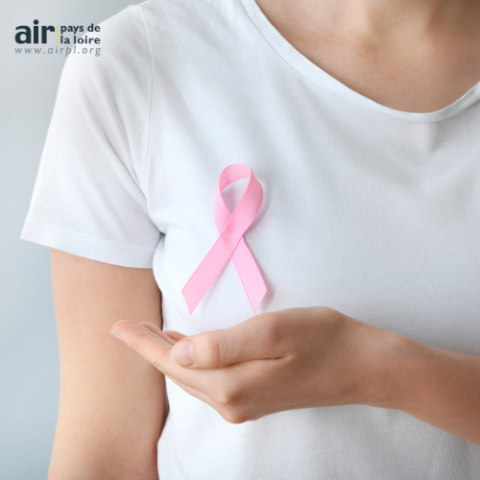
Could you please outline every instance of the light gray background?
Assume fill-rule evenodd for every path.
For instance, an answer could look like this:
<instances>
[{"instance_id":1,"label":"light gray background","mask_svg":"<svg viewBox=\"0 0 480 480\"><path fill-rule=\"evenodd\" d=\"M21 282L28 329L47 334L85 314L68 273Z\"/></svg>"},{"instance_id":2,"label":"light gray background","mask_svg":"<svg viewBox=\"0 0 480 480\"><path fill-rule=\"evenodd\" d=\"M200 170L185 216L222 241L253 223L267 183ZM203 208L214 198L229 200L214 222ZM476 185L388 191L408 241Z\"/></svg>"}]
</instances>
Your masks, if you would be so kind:
<instances>
[{"instance_id":1,"label":"light gray background","mask_svg":"<svg viewBox=\"0 0 480 480\"><path fill-rule=\"evenodd\" d=\"M140 2L133 0L22 0L10 1L2 0L0 12L0 292L0 480L46 480L55 431L59 398L59 372L58 345L50 279L49 248L19 239L28 209L44 143L53 110L60 74L66 58L60 55L15 54L15 47L22 47L14 41L15 27L22 25L33 26L33 20L38 19L41 25L84 25L97 24L128 6Z\"/></svg>"}]
</instances>

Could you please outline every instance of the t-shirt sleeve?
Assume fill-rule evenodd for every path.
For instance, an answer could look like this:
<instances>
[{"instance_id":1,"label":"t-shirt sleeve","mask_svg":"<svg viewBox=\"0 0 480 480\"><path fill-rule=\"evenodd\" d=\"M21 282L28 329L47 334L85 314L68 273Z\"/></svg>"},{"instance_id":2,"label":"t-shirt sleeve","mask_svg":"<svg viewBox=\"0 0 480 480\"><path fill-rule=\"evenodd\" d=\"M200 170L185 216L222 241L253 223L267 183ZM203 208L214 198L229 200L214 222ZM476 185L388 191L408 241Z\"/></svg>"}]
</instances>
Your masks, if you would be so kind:
<instances>
[{"instance_id":1,"label":"t-shirt sleeve","mask_svg":"<svg viewBox=\"0 0 480 480\"><path fill-rule=\"evenodd\" d=\"M20 238L90 259L128 267L151 268L153 255L161 234L149 215L147 188L147 167L152 80L151 52L140 7L132 5L99 24L101 33L86 34L101 38L101 45L76 45L76 52L68 56L62 71L53 112L42 154L29 209ZM89 53L83 53L83 48L87 48ZM99 56L95 53L100 47Z\"/></svg>"}]
</instances>

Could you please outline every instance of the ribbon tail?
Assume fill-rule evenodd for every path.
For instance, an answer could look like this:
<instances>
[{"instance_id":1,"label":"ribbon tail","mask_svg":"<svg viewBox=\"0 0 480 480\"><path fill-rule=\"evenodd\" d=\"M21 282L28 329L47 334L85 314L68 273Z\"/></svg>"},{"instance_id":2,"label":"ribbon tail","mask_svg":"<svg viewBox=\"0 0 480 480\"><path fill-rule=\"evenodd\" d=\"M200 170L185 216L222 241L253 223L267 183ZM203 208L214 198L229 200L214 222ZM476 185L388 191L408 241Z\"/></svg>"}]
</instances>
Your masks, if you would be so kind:
<instances>
[{"instance_id":1,"label":"ribbon tail","mask_svg":"<svg viewBox=\"0 0 480 480\"><path fill-rule=\"evenodd\" d=\"M250 250L242 237L235 250L232 259L245 291L250 304L255 314L257 309L267 290L265 283L257 264Z\"/></svg>"},{"instance_id":2,"label":"ribbon tail","mask_svg":"<svg viewBox=\"0 0 480 480\"><path fill-rule=\"evenodd\" d=\"M194 272L181 291L191 315L205 294L228 262L238 242L232 241L231 237L227 239L223 236L220 236Z\"/></svg>"}]
</instances>

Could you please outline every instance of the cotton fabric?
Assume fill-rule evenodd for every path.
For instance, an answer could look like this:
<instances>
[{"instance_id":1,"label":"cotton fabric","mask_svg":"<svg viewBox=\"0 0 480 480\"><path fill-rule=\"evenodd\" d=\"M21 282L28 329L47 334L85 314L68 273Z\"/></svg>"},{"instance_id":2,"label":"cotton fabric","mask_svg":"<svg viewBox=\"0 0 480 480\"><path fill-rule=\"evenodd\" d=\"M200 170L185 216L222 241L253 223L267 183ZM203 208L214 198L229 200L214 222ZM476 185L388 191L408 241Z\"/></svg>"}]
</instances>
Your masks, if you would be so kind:
<instances>
[{"instance_id":1,"label":"cotton fabric","mask_svg":"<svg viewBox=\"0 0 480 480\"><path fill-rule=\"evenodd\" d=\"M268 289L257 313L296 307L324 305L372 325L404 334L428 345L480 357L480 83L451 105L435 112L413 113L387 108L355 92L320 69L290 45L272 25L253 0L151 0L132 5L101 23L101 56L73 54L66 60L29 210L20 238L87 258L126 267L152 268L162 295L163 329L174 329L188 335L237 324L254 315L231 260L191 316L180 291L218 237L212 210L220 172L231 163L247 164L263 186L264 196L260 211L244 237L261 270ZM166 379L170 411L158 445L158 469L161 480L350 480L471 480L480 478L480 447L396 410L354 405L285 411L240 424L229 424L214 409ZM228 187L223 195L232 211L247 185L240 179Z\"/></svg>"}]
</instances>

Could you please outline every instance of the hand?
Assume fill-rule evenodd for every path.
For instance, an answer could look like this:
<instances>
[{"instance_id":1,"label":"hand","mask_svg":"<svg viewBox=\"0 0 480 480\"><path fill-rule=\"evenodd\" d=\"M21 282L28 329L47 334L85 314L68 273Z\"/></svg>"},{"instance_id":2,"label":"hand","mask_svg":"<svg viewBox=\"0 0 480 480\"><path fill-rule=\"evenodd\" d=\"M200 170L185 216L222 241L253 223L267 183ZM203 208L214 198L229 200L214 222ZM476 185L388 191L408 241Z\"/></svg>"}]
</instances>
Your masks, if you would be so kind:
<instances>
[{"instance_id":1,"label":"hand","mask_svg":"<svg viewBox=\"0 0 480 480\"><path fill-rule=\"evenodd\" d=\"M124 342L188 393L212 406L227 422L238 423L254 420L273 413L294 409L351 404L376 404L381 393L382 368L386 355L384 341L391 332L366 324L326 307L303 307L258 314L230 328L204 332L188 337L176 331L162 331L151 323L123 320L115 323L112 328ZM188 355L188 350L193 354L193 364Z\"/></svg>"}]
</instances>

